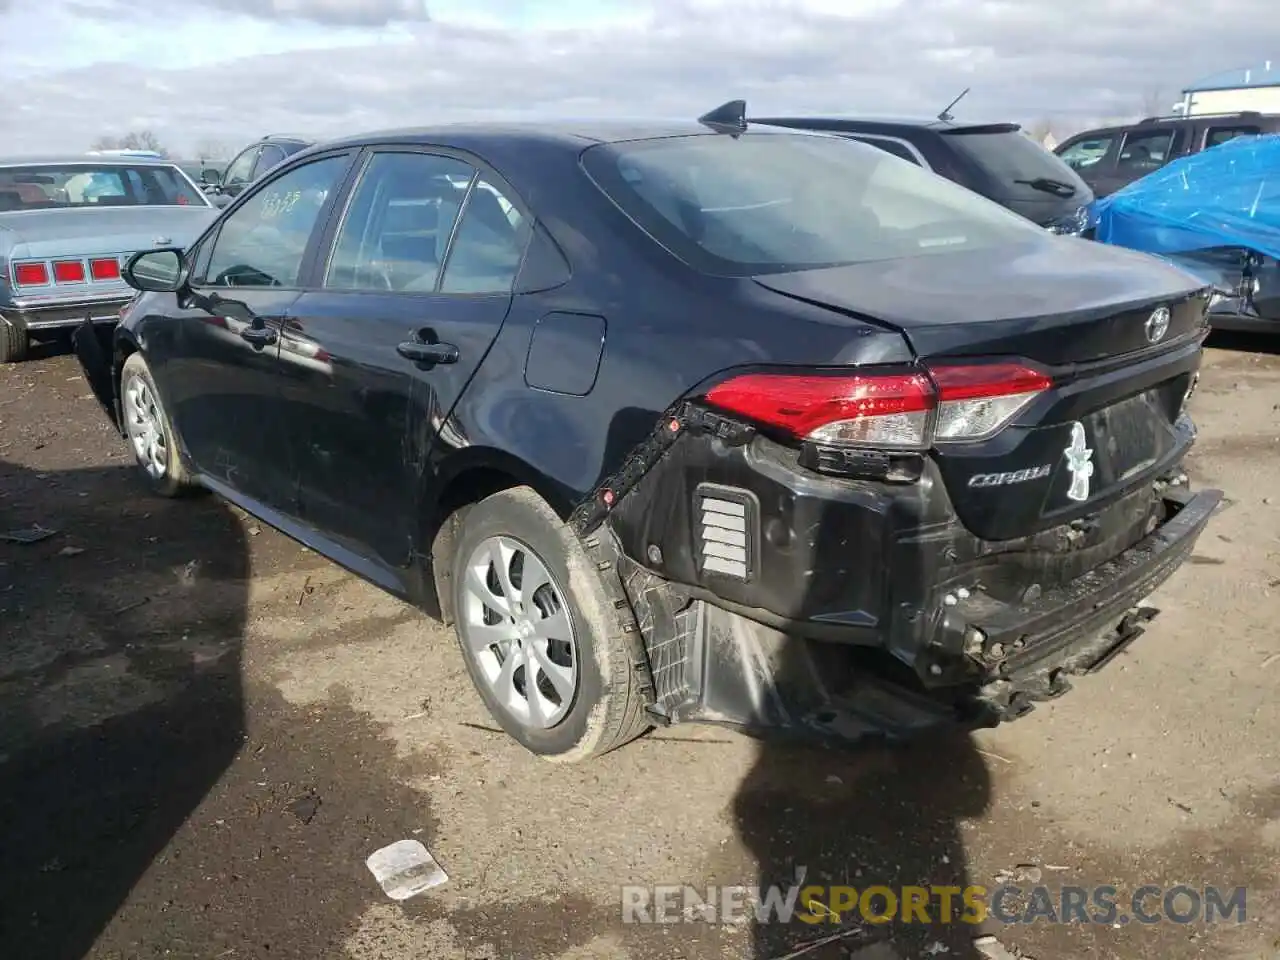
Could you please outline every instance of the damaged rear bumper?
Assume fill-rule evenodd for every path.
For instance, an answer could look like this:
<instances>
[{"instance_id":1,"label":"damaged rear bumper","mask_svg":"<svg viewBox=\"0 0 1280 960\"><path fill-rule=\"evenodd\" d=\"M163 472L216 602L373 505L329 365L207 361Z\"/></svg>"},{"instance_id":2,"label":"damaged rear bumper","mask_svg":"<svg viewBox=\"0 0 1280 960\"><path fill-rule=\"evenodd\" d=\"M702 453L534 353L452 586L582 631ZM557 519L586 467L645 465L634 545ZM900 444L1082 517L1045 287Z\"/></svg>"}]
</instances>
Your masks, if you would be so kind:
<instances>
[{"instance_id":1,"label":"damaged rear bumper","mask_svg":"<svg viewBox=\"0 0 1280 960\"><path fill-rule=\"evenodd\" d=\"M1107 563L1029 603L1004 604L976 594L947 608L946 631L980 629L984 646L964 652L972 681L929 689L900 662L871 656L868 648L811 637L770 626L664 580L626 557L615 557L624 587L633 605L648 656L655 694L651 711L660 723L697 722L731 725L753 734L856 741L873 735L897 739L944 725L991 726L1025 715L1038 702L1054 698L1071 689L1067 677L1099 670L1138 637L1157 611L1142 602L1184 563L1223 496L1219 490L1175 494L1164 497L1170 518L1142 540Z\"/></svg>"},{"instance_id":2,"label":"damaged rear bumper","mask_svg":"<svg viewBox=\"0 0 1280 960\"><path fill-rule=\"evenodd\" d=\"M971 701L982 713L997 721L1013 719L1033 709L1035 702L1053 699L1070 689L1069 676L1094 672L1109 663L1144 632L1144 625L1160 612L1143 602L1189 558L1211 515L1222 502L1222 491L1206 490L1193 495L1185 491L1165 494L1164 503L1171 517L1136 545L1065 586L1043 593L1035 602L1016 605L990 604L972 597L955 605L953 614L963 620L973 645L966 653L984 666L984 681Z\"/></svg>"},{"instance_id":3,"label":"damaged rear bumper","mask_svg":"<svg viewBox=\"0 0 1280 960\"><path fill-rule=\"evenodd\" d=\"M573 519L603 570L616 565L642 636L653 686L652 712L659 722L717 722L760 733L856 739L875 734L899 738L947 723L987 726L1023 715L1035 704L1068 690L1068 676L1097 670L1137 637L1154 612L1142 604L1187 559L1223 495L1217 490L1189 493L1175 458L1162 478L1139 485L1097 513L1016 541L984 542L963 527L931 466L920 483L897 486L816 476L775 444L684 415L654 437ZM735 575L698 548L699 514L709 497L736 511L747 562ZM1185 446L1194 432L1184 423Z\"/></svg>"}]
</instances>

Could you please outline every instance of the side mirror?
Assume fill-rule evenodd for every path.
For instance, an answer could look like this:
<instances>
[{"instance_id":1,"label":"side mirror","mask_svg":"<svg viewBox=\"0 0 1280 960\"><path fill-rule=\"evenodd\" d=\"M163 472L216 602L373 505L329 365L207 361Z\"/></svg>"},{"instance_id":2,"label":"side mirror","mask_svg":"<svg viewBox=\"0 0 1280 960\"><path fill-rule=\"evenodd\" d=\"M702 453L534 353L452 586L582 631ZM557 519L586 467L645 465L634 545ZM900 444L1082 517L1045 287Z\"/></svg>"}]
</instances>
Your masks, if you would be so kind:
<instances>
[{"instance_id":1,"label":"side mirror","mask_svg":"<svg viewBox=\"0 0 1280 960\"><path fill-rule=\"evenodd\" d=\"M221 183L222 177L220 171L212 168L203 168L201 175L201 183L208 185L215 185Z\"/></svg>"},{"instance_id":2,"label":"side mirror","mask_svg":"<svg viewBox=\"0 0 1280 960\"><path fill-rule=\"evenodd\" d=\"M186 283L188 268L183 251L178 248L167 248L136 253L127 261L120 275L130 287L143 292L176 292Z\"/></svg>"}]
</instances>

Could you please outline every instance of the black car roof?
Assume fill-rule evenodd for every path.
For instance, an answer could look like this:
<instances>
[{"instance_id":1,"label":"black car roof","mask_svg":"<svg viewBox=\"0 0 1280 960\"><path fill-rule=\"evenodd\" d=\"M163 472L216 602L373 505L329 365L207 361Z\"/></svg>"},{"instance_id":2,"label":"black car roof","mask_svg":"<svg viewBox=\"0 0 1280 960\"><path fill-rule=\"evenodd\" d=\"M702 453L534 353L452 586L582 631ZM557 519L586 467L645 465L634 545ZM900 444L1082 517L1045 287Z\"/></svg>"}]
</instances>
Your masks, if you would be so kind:
<instances>
[{"instance_id":1,"label":"black car roof","mask_svg":"<svg viewBox=\"0 0 1280 960\"><path fill-rule=\"evenodd\" d=\"M960 122L945 120L935 117L861 116L827 116L752 117L748 123L753 124L794 127L804 126L816 129L839 131L870 130L884 131L923 130L939 133L973 131L1015 131L1021 128L1017 123L998 121Z\"/></svg>"},{"instance_id":2,"label":"black car roof","mask_svg":"<svg viewBox=\"0 0 1280 960\"><path fill-rule=\"evenodd\" d=\"M716 132L695 121L625 120L571 121L492 123L459 123L425 127L387 129L326 141L316 148L331 149L372 144L429 144L450 145L483 153L486 147L522 142L579 149L591 144L690 136L717 136ZM764 129L756 132L768 133L780 131Z\"/></svg>"}]
</instances>

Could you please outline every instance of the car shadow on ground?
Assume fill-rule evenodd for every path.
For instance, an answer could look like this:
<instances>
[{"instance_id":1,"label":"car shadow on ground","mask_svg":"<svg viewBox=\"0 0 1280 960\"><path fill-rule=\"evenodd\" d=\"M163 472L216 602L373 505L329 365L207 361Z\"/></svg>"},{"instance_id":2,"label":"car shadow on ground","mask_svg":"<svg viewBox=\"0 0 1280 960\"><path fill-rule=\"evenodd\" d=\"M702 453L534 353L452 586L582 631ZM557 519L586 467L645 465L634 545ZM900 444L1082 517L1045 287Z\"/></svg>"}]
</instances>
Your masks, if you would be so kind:
<instances>
[{"instance_id":1,"label":"car shadow on ground","mask_svg":"<svg viewBox=\"0 0 1280 960\"><path fill-rule=\"evenodd\" d=\"M0 541L0 726L0 863L0 954L34 960L78 960L86 955L147 869L236 756L245 735L239 654L247 601L248 554L239 521L211 496L194 503L161 500L147 495L130 466L42 472L0 461L0 535L39 525L57 533L32 544ZM172 537L180 510L183 537Z\"/></svg>"},{"instance_id":2,"label":"car shadow on ground","mask_svg":"<svg viewBox=\"0 0 1280 960\"><path fill-rule=\"evenodd\" d=\"M886 887L898 903L889 922L870 923L851 910L822 922L762 923L755 928L753 958L773 960L847 930L851 934L802 955L813 960L845 957L871 944L882 944L872 957L911 960L936 955L966 959L979 957L972 943L980 931L974 923L963 921L962 891L971 884L960 820L981 816L987 807L990 787L986 765L969 737L958 734L924 739L909 746L882 746L835 750L765 743L734 797L733 816L741 839L759 863L762 891L776 883L787 889L803 869L802 886L853 887L859 900L872 887L883 888L870 905L872 912L893 912L893 902L882 896ZM918 916L902 917L903 887L952 888L951 922L945 922L942 904L936 895L927 909L928 925ZM818 897L829 909L833 904L830 890L823 890ZM809 913L824 916L821 908Z\"/></svg>"},{"instance_id":3,"label":"car shadow on ground","mask_svg":"<svg viewBox=\"0 0 1280 960\"><path fill-rule=\"evenodd\" d=\"M989 807L992 787L986 764L970 736L958 727L942 726L904 743L851 742L836 748L798 747L778 738L760 741L758 756L736 792L732 812L741 840L758 861L762 893L775 883L787 889L803 870L800 887L818 887L819 909L799 912L826 918L826 922L759 923L754 929L753 957L763 960L804 956L805 960L829 960L852 956L875 960L920 960L936 955L961 960L979 957L973 942L980 932L975 922L966 922L962 892L971 884L961 822L982 816ZM849 545L839 524L820 523L812 556L847 559L848 569L825 571L828 577L858 578L873 545ZM785 658L799 659L798 646L789 646L773 669L779 677L805 676L806 668ZM932 896L923 915L904 910L904 888L928 888ZM858 905L832 917L833 887L853 888ZM935 582L938 574L925 564L923 569L894 571L897 582ZM868 923L875 914L886 919Z\"/></svg>"}]
</instances>

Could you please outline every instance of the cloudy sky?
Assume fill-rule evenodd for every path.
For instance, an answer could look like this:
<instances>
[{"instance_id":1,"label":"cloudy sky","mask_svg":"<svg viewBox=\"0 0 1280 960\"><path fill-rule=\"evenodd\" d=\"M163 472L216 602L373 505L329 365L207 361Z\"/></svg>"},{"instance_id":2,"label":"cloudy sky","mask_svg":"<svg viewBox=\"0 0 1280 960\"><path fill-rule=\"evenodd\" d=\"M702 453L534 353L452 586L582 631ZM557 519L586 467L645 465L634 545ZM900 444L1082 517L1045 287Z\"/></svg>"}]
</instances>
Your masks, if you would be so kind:
<instances>
[{"instance_id":1,"label":"cloudy sky","mask_svg":"<svg viewBox=\"0 0 1280 960\"><path fill-rule=\"evenodd\" d=\"M751 112L934 113L965 87L973 88L958 116L1032 121L1052 117L1061 131L1141 111L1157 94L1166 109L1186 83L1220 70L1280 61L1280 21L1270 0L631 0L0 0L0 105L6 153L83 149L98 137L148 128L176 153L213 141L233 148L268 131L317 137L452 119L522 119L543 116L693 116L730 98L746 97Z\"/></svg>"}]
</instances>

